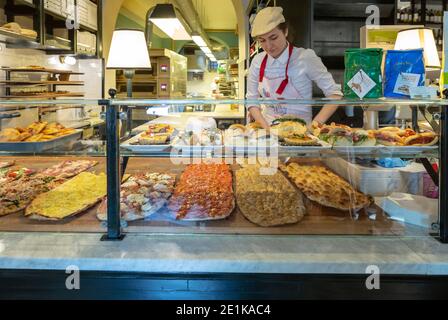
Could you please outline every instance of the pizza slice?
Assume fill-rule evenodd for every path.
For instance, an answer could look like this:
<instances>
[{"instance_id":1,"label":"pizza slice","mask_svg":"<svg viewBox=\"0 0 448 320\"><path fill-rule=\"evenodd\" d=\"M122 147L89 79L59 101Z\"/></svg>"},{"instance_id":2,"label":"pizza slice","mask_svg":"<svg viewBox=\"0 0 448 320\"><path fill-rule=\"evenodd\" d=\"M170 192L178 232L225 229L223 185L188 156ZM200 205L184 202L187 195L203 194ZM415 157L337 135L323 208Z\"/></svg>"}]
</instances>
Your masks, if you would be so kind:
<instances>
[{"instance_id":1,"label":"pizza slice","mask_svg":"<svg viewBox=\"0 0 448 320\"><path fill-rule=\"evenodd\" d=\"M404 141L404 145L409 146L430 146L435 145L438 141L439 139L437 135L433 132L426 132L418 134L417 134L407 137Z\"/></svg>"},{"instance_id":2,"label":"pizza slice","mask_svg":"<svg viewBox=\"0 0 448 320\"><path fill-rule=\"evenodd\" d=\"M61 178L69 178L89 169L99 163L97 161L87 160L66 160L45 170L41 172L44 175Z\"/></svg>"},{"instance_id":3,"label":"pizza slice","mask_svg":"<svg viewBox=\"0 0 448 320\"><path fill-rule=\"evenodd\" d=\"M36 175L22 177L21 179L15 180L0 186L0 216L6 215L22 211L30 204L32 200L40 194L51 190L63 183L66 179L61 179L40 174L34 174Z\"/></svg>"},{"instance_id":4,"label":"pizza slice","mask_svg":"<svg viewBox=\"0 0 448 320\"><path fill-rule=\"evenodd\" d=\"M161 173L144 173L131 176L121 185L120 198L120 214L122 219L126 221L132 221L144 219L155 213L165 205L167 200L171 195L174 188L175 176ZM97 217L101 220L107 220L107 196L102 201L97 211Z\"/></svg>"},{"instance_id":5,"label":"pizza slice","mask_svg":"<svg viewBox=\"0 0 448 320\"><path fill-rule=\"evenodd\" d=\"M4 161L0 162L0 169L9 167L14 165L15 161L13 160L11 161Z\"/></svg>"}]
</instances>

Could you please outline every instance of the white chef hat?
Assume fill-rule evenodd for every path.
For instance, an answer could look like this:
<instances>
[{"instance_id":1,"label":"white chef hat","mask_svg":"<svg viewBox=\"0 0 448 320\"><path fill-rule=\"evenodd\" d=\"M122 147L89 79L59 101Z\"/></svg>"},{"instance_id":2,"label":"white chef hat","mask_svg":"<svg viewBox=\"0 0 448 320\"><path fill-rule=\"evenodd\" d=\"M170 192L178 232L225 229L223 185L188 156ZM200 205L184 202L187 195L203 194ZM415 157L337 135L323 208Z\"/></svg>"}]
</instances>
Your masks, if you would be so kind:
<instances>
[{"instance_id":1,"label":"white chef hat","mask_svg":"<svg viewBox=\"0 0 448 320\"><path fill-rule=\"evenodd\" d=\"M266 7L258 12L253 22L252 27L251 36L254 37L265 34L275 29L281 23L285 22L285 19L282 13L283 9L280 7Z\"/></svg>"}]
</instances>

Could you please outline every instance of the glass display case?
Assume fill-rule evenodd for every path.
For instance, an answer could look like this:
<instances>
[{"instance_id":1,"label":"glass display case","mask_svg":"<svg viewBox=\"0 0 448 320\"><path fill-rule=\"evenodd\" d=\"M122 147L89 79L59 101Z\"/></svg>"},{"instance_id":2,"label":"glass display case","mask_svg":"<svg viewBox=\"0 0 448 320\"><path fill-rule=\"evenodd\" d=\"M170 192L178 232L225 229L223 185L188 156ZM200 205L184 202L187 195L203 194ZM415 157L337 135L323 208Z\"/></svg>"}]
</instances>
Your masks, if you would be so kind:
<instances>
[{"instance_id":1,"label":"glass display case","mask_svg":"<svg viewBox=\"0 0 448 320\"><path fill-rule=\"evenodd\" d=\"M1 231L75 232L105 232L106 228L90 214L100 198L106 195L106 162L105 121L100 118L101 108L97 100L56 100L40 101L36 100L4 101L0 102L0 159L0 191ZM89 185L95 196L84 202L80 201L89 191L88 184L97 181L99 186ZM45 207L46 213L30 210L33 204L39 203L41 209ZM69 209L73 204L77 207ZM68 209L63 214L63 208Z\"/></svg>"},{"instance_id":2,"label":"glass display case","mask_svg":"<svg viewBox=\"0 0 448 320\"><path fill-rule=\"evenodd\" d=\"M0 137L0 160L3 183L0 188L2 205L16 208L0 218L0 231L94 232L105 233L103 240L116 240L128 233L278 235L434 236L447 243L446 178L446 100L327 100L264 100L132 100L106 99L102 100L7 101L0 103L0 117L44 106L61 108L65 105L100 105L107 129L105 137L83 136L84 130L69 131L56 137L64 128L56 128L48 122L42 129L34 127L45 121L29 126L33 121L15 126L2 122ZM168 111L184 105L213 105L218 103L244 109L250 106L276 109L279 116L268 129L256 123L236 123L225 129L219 128L212 117L176 114L171 116ZM341 123L305 123L297 116L292 116L289 111L304 106L314 109L353 106L364 110L364 128L350 128ZM139 126L140 130L121 130L130 121L132 107L152 108L164 115ZM378 123L377 112L394 107L409 107L413 110L411 118L386 127ZM45 186L34 187L36 177L44 181ZM30 195L25 192L29 184L34 192ZM22 141L20 134L32 135ZM31 169L31 173L24 172L23 168Z\"/></svg>"}]
</instances>

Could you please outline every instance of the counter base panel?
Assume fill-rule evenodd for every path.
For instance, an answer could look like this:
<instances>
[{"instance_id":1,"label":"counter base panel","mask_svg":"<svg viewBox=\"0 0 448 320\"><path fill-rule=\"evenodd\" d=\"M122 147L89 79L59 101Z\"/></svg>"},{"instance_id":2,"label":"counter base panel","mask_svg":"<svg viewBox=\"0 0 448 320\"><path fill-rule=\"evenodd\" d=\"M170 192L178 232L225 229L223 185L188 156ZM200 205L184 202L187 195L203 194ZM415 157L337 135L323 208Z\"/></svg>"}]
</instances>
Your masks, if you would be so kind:
<instances>
[{"instance_id":1,"label":"counter base panel","mask_svg":"<svg viewBox=\"0 0 448 320\"><path fill-rule=\"evenodd\" d=\"M125 300L129 299L184 300L248 300L329 299L446 299L447 276L391 275L381 275L381 290L368 290L365 285L366 275L306 274L302 275L286 274L161 274L118 272L96 272L82 271L80 290L67 290L64 285L67 275L64 271L40 270L0 270L0 280L2 284L0 291L0 300L39 299L116 299ZM165 302L167 310L177 310L175 305Z\"/></svg>"}]
</instances>

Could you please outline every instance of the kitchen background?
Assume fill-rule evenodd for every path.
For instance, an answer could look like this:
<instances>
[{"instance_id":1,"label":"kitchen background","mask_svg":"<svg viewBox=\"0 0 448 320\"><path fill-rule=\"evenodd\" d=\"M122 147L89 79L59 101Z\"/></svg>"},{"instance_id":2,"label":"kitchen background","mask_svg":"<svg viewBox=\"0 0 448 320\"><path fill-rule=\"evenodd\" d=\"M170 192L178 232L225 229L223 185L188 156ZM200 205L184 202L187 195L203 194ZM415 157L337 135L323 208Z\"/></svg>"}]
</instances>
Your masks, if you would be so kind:
<instances>
[{"instance_id":1,"label":"kitchen background","mask_svg":"<svg viewBox=\"0 0 448 320\"><path fill-rule=\"evenodd\" d=\"M249 25L256 12L266 6L278 5L283 7L286 18L289 20L291 40L296 46L313 48L322 59L338 83L342 83L344 66L344 52L346 48L361 47L361 34L360 30L369 14L365 12L366 7L373 4L380 8L381 25L425 25L433 28L439 44L442 35L440 16L446 5L447 0L416 0L403 2L399 0L340 0L336 2L328 0L183 0L162 1L152 0L77 0L77 4L85 6L90 17L95 17L96 10L101 13L98 17L103 20L82 24L76 42L58 20L64 21L67 16L61 8L61 13L55 14L55 6L67 7L71 0L0 0L0 26L12 20L18 22L23 28L36 29L32 11L36 9L37 3L44 3L45 33L44 45L48 46L58 41L72 41L70 49L51 50L17 49L13 48L9 40L0 34L0 64L4 67L34 65L83 72L84 76L77 77L73 76L73 80L82 79L86 84L82 87L60 87L60 90L83 91L86 98L100 97L109 88L120 86L116 70L104 70L102 58L107 58L113 30L117 28L146 28L146 16L149 10L160 3L173 3L190 26L207 37L214 55L219 63L210 62L192 40L174 41L154 25L148 43L152 51L159 49L167 49L159 55L169 59L166 55L168 51L186 56L187 70L185 89L171 93L167 96L185 95L195 97L211 97L214 80L219 79L217 84L221 96L240 98L244 97L246 72L253 56L261 50L249 35ZM98 45L96 54L81 52L83 44L80 35L93 37ZM73 64L61 63L60 56L72 56L77 59ZM158 98L157 84L151 93L150 98ZM8 13L15 10L20 13L8 18ZM137 90L148 90L149 86L140 86ZM0 72L0 80L6 77L5 72ZM315 90L315 96L321 96L320 90ZM5 87L1 86L0 93L4 95ZM34 9L23 10L26 6L34 7Z\"/></svg>"}]
</instances>

